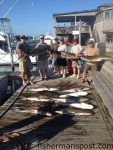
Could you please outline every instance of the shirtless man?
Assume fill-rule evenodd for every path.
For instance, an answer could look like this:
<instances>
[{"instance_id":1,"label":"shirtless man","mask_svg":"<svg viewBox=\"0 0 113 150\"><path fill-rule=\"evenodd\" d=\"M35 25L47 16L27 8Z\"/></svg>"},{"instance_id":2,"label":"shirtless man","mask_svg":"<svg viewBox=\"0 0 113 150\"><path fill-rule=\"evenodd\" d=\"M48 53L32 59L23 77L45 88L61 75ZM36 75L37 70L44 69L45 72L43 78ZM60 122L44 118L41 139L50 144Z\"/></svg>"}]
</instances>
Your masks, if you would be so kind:
<instances>
[{"instance_id":1,"label":"shirtless man","mask_svg":"<svg viewBox=\"0 0 113 150\"><path fill-rule=\"evenodd\" d=\"M99 56L99 50L96 46L95 48L95 42L93 40L89 40L88 45L90 46L84 51L84 55L87 56L93 56L91 57L95 56ZM82 76L82 82L84 83L85 82L85 78L87 73L90 68L94 71L98 70L97 69L96 64L95 62L86 62L86 64L84 68L84 70Z\"/></svg>"}]
</instances>

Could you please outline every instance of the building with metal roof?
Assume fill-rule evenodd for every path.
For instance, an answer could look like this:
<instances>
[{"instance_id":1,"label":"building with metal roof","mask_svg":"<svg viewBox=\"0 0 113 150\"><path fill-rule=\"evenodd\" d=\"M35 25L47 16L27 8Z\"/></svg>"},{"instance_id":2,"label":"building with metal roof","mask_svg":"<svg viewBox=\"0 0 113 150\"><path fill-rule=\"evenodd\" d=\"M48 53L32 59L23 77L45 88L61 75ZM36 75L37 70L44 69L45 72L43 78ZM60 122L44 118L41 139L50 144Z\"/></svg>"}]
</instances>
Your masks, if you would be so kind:
<instances>
[{"instance_id":1,"label":"building with metal roof","mask_svg":"<svg viewBox=\"0 0 113 150\"><path fill-rule=\"evenodd\" d=\"M108 3L110 4L103 4L99 6L95 9L79 11L68 12L62 13L57 13L53 14L54 21L54 25L55 33L57 36L63 36L70 40L71 41L75 35L76 36L79 38L79 42L83 45L85 45L87 41L90 37L92 37L98 42L112 42L113 40L113 25L112 27L113 21L113 3Z\"/></svg>"}]
</instances>

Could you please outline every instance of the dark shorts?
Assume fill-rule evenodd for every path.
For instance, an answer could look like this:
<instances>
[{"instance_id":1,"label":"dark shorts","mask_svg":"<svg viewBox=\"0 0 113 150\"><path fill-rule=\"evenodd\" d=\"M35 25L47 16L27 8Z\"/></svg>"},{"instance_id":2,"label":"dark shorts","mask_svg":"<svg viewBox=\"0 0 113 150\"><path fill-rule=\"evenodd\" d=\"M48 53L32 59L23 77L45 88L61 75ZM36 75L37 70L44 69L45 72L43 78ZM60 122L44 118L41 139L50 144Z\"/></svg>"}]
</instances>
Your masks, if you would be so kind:
<instances>
[{"instance_id":1,"label":"dark shorts","mask_svg":"<svg viewBox=\"0 0 113 150\"><path fill-rule=\"evenodd\" d=\"M57 66L63 66L63 67L67 66L67 62L66 58L57 58L56 63Z\"/></svg>"}]
</instances>

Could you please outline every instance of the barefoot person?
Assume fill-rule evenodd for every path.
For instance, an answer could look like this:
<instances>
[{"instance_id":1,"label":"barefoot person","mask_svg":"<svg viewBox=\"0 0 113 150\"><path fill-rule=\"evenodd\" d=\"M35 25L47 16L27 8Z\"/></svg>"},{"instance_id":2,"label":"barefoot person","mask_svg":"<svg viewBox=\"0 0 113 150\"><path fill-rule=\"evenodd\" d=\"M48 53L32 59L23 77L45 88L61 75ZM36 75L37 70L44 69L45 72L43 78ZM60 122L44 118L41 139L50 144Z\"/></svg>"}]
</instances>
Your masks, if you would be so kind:
<instances>
[{"instance_id":1,"label":"barefoot person","mask_svg":"<svg viewBox=\"0 0 113 150\"><path fill-rule=\"evenodd\" d=\"M30 84L33 84L31 80L31 72L32 66L31 61L29 57L30 47L26 42L26 38L24 34L23 36L20 37L20 42L17 44L16 49L16 50L19 55L19 71L21 72L21 76L23 84L23 86L24 84L25 86L27 79Z\"/></svg>"},{"instance_id":2,"label":"barefoot person","mask_svg":"<svg viewBox=\"0 0 113 150\"><path fill-rule=\"evenodd\" d=\"M99 56L99 50L96 46L95 48L95 44L94 40L89 40L89 44L88 42L89 47L84 51L84 55L87 56L92 56L90 57ZM90 68L94 71L98 70L97 69L96 64L95 62L86 62L86 64L84 68L84 70L82 76L82 82L84 83L85 82L85 78L87 73Z\"/></svg>"}]
</instances>

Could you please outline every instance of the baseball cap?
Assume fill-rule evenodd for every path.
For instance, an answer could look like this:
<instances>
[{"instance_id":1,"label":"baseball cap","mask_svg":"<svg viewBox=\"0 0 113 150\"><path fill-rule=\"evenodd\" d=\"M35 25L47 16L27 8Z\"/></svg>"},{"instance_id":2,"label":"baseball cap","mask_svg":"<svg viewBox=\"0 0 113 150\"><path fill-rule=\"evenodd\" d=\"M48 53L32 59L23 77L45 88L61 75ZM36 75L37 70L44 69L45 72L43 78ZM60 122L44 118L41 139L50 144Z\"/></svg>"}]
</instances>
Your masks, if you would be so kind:
<instances>
[{"instance_id":1,"label":"baseball cap","mask_svg":"<svg viewBox=\"0 0 113 150\"><path fill-rule=\"evenodd\" d=\"M26 39L26 37L27 36L24 35L20 36L20 39Z\"/></svg>"},{"instance_id":2,"label":"baseball cap","mask_svg":"<svg viewBox=\"0 0 113 150\"><path fill-rule=\"evenodd\" d=\"M60 38L60 41L64 41L64 38Z\"/></svg>"},{"instance_id":3,"label":"baseball cap","mask_svg":"<svg viewBox=\"0 0 113 150\"><path fill-rule=\"evenodd\" d=\"M44 39L44 35L40 35L40 39Z\"/></svg>"},{"instance_id":4,"label":"baseball cap","mask_svg":"<svg viewBox=\"0 0 113 150\"><path fill-rule=\"evenodd\" d=\"M95 44L95 41L93 40L89 40L88 44Z\"/></svg>"},{"instance_id":5,"label":"baseball cap","mask_svg":"<svg viewBox=\"0 0 113 150\"><path fill-rule=\"evenodd\" d=\"M54 40L58 40L58 37L55 37Z\"/></svg>"}]
</instances>

